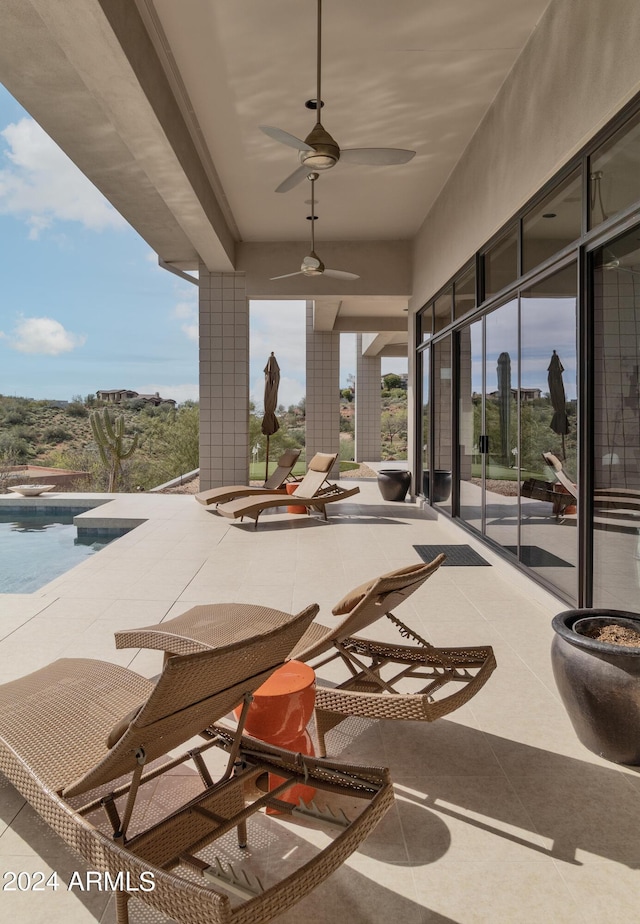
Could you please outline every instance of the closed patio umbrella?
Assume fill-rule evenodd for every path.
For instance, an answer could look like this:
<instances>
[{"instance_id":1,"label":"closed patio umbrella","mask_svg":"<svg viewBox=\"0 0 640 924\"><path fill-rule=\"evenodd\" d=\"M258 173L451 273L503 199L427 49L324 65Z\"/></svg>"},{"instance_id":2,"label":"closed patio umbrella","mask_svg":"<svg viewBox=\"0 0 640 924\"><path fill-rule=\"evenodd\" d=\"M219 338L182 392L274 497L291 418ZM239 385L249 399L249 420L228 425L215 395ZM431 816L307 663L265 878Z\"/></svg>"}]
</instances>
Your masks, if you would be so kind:
<instances>
[{"instance_id":1,"label":"closed patio umbrella","mask_svg":"<svg viewBox=\"0 0 640 924\"><path fill-rule=\"evenodd\" d=\"M566 411L566 399L563 378L564 368L557 353L554 348L548 369L548 385L550 398L554 413L549 427L562 438L562 456L564 462L565 456L565 436L569 431L568 417Z\"/></svg>"},{"instance_id":2,"label":"closed patio umbrella","mask_svg":"<svg viewBox=\"0 0 640 924\"><path fill-rule=\"evenodd\" d=\"M272 351L265 367L264 412L261 428L262 433L267 437L266 448L265 482L268 478L269 450L269 442L270 436L277 432L280 426L275 414L277 403L280 374L279 365Z\"/></svg>"}]
</instances>

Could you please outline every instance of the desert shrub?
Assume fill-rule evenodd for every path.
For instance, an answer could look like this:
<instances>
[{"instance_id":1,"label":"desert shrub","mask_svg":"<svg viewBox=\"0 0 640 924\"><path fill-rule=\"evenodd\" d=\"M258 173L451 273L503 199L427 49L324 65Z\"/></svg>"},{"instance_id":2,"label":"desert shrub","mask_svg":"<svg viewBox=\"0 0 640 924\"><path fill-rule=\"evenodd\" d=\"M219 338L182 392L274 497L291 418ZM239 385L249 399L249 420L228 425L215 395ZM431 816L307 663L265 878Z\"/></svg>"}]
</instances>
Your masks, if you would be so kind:
<instances>
[{"instance_id":1,"label":"desert shrub","mask_svg":"<svg viewBox=\"0 0 640 924\"><path fill-rule=\"evenodd\" d=\"M60 426L52 426L52 427L45 429L42 435L42 441L49 443L55 443L64 442L73 438L71 433Z\"/></svg>"},{"instance_id":2,"label":"desert shrub","mask_svg":"<svg viewBox=\"0 0 640 924\"><path fill-rule=\"evenodd\" d=\"M355 445L353 439L340 440L340 453L339 455L340 461L353 461L354 457Z\"/></svg>"},{"instance_id":3,"label":"desert shrub","mask_svg":"<svg viewBox=\"0 0 640 924\"><path fill-rule=\"evenodd\" d=\"M0 456L5 456L15 459L17 464L21 464L28 460L33 454L33 451L29 444L24 438L17 436L12 432L8 432L0 435Z\"/></svg>"},{"instance_id":4,"label":"desert shrub","mask_svg":"<svg viewBox=\"0 0 640 924\"><path fill-rule=\"evenodd\" d=\"M67 415L73 417L79 417L86 418L88 415L88 411L86 407L81 402L75 401L67 405L66 411Z\"/></svg>"}]
</instances>

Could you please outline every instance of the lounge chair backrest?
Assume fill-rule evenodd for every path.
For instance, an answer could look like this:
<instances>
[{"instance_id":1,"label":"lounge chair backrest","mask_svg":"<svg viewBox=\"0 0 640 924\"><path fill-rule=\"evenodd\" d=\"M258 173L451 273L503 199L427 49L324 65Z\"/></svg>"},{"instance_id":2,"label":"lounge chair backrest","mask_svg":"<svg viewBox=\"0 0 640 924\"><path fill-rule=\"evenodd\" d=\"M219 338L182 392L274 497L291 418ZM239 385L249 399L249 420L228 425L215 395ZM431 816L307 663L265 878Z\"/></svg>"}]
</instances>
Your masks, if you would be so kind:
<instances>
[{"instance_id":1,"label":"lounge chair backrest","mask_svg":"<svg viewBox=\"0 0 640 924\"><path fill-rule=\"evenodd\" d=\"M440 566L447 557L441 554L429 563L412 565L383 575L353 590L331 610L336 615L344 615L343 619L332 632L332 640L338 640L349 637L359 632L400 604L423 584Z\"/></svg>"},{"instance_id":2,"label":"lounge chair backrest","mask_svg":"<svg viewBox=\"0 0 640 924\"><path fill-rule=\"evenodd\" d=\"M301 449L288 449L282 454L278 460L277 468L275 470L264 483L264 487L268 490L275 490L281 487L291 472L301 453Z\"/></svg>"},{"instance_id":3,"label":"lounge chair backrest","mask_svg":"<svg viewBox=\"0 0 640 924\"><path fill-rule=\"evenodd\" d=\"M109 782L136 768L136 753L144 752L144 761L148 762L164 755L227 714L242 701L245 694L253 692L282 664L318 611L318 606L313 604L278 627L254 635L251 639L234 643L221 648L170 658L166 662L161 675L146 701L121 723L122 735L111 733L110 740L116 739L100 763L64 789L64 796L72 796Z\"/></svg>"},{"instance_id":4,"label":"lounge chair backrest","mask_svg":"<svg viewBox=\"0 0 640 924\"><path fill-rule=\"evenodd\" d=\"M333 607L332 614L344 617L336 626L330 628L325 625L314 623L291 654L292 658L302 660L313 659L334 648L335 644L355 635L395 608L423 584L440 566L447 557L441 554L429 563L412 565L383 575L357 587L344 596L340 602Z\"/></svg>"},{"instance_id":5,"label":"lounge chair backrest","mask_svg":"<svg viewBox=\"0 0 640 924\"><path fill-rule=\"evenodd\" d=\"M307 472L296 490L295 494L302 498L310 498L315 496L327 479L330 472L337 459L337 454L316 453L309 463Z\"/></svg>"},{"instance_id":6,"label":"lounge chair backrest","mask_svg":"<svg viewBox=\"0 0 640 924\"><path fill-rule=\"evenodd\" d=\"M542 455L544 460L554 471L559 483L575 498L577 498L577 492L576 487L564 471L561 461L552 453L548 452L544 452Z\"/></svg>"}]
</instances>

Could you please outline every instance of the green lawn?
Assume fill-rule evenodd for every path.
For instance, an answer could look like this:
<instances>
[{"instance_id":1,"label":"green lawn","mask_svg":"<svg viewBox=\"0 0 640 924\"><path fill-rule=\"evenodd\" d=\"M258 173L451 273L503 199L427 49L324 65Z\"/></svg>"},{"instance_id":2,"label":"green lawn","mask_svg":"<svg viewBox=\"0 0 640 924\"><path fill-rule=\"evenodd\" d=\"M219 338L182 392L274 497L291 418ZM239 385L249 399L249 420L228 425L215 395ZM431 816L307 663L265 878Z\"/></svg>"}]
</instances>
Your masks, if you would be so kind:
<instances>
[{"instance_id":1,"label":"green lawn","mask_svg":"<svg viewBox=\"0 0 640 924\"><path fill-rule=\"evenodd\" d=\"M487 467L487 478L494 480L517 481L518 479L523 480L530 478L541 478L540 471L534 472L530 472L524 469L519 472L515 469L493 463ZM481 478L481 465L475 462L472 466L472 477L477 478Z\"/></svg>"},{"instance_id":2,"label":"green lawn","mask_svg":"<svg viewBox=\"0 0 640 924\"><path fill-rule=\"evenodd\" d=\"M265 481L265 463L264 462L250 463L250 481ZM293 474L300 477L306 473L306 462L300 458L294 467ZM340 472L356 470L359 466L356 462L340 461ZM270 461L269 466L269 474L273 473L277 465L277 460Z\"/></svg>"}]
</instances>

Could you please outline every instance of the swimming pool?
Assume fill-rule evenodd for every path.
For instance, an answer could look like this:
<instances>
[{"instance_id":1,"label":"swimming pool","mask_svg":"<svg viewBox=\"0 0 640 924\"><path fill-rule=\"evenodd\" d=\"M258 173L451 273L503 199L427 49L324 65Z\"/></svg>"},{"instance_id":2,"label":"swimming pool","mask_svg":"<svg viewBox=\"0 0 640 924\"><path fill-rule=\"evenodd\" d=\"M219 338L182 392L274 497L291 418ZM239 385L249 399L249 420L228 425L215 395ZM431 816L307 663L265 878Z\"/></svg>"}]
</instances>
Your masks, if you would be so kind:
<instances>
[{"instance_id":1,"label":"swimming pool","mask_svg":"<svg viewBox=\"0 0 640 924\"><path fill-rule=\"evenodd\" d=\"M48 512L11 511L0 511L0 593L32 593L101 549L124 531L106 534L102 533L78 536L78 530L73 524L74 516L87 508Z\"/></svg>"}]
</instances>

